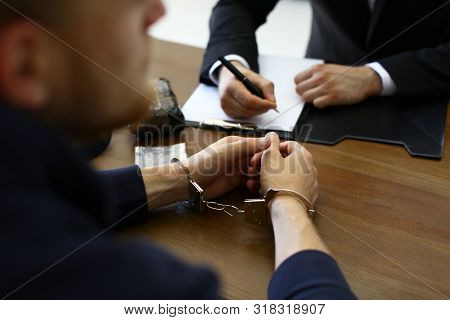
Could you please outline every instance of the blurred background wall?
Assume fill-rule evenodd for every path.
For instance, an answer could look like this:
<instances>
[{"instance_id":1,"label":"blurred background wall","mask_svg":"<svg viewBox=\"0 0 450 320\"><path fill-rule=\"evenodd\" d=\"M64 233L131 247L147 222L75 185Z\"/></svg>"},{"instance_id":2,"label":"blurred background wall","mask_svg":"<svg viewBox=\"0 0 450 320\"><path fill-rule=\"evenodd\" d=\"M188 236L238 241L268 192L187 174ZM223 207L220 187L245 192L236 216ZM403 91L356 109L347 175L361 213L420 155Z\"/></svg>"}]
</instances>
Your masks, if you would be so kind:
<instances>
[{"instance_id":1,"label":"blurred background wall","mask_svg":"<svg viewBox=\"0 0 450 320\"><path fill-rule=\"evenodd\" d=\"M303 0L281 0L274 11L269 17L268 24L260 28L257 35L261 53L264 54L299 57L304 55L309 38L311 19L311 11L309 1ZM217 0L163 0L166 6L167 12L166 16L151 30L151 34L157 38L176 42L203 48L206 47L209 33L208 24L210 13Z\"/></svg>"}]
</instances>

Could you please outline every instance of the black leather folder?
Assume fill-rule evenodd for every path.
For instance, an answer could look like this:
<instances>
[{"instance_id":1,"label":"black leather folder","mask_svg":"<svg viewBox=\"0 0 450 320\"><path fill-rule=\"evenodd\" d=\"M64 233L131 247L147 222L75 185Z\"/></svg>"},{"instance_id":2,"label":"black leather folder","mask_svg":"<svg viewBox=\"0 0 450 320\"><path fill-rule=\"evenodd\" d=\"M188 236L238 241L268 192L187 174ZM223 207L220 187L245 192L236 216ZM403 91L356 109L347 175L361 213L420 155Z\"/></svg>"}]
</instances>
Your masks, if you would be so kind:
<instances>
[{"instance_id":1,"label":"black leather folder","mask_svg":"<svg viewBox=\"0 0 450 320\"><path fill-rule=\"evenodd\" d=\"M295 139L300 141L330 145L334 145L347 138L401 145L413 156L441 159L443 154L448 101L401 101L388 98L375 98L354 106L329 108L323 110L319 110L309 105L300 119L295 130Z\"/></svg>"}]
</instances>

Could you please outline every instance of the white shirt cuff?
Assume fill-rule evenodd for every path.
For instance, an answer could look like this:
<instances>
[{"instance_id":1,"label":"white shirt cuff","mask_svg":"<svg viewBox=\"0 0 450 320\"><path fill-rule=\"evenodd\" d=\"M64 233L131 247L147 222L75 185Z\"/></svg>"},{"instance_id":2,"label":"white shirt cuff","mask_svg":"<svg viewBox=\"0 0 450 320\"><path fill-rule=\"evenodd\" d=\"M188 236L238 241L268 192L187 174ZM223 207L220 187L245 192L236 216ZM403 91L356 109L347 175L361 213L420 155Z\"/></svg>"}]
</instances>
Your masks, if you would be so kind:
<instances>
[{"instance_id":1,"label":"white shirt cuff","mask_svg":"<svg viewBox=\"0 0 450 320\"><path fill-rule=\"evenodd\" d=\"M216 71L222 64L220 61L216 61L209 70L209 77L212 82L217 85L218 85L218 80L217 76ZM238 55L232 54L225 56L225 59L229 61L237 61L244 65L246 68L250 68L248 63L245 59Z\"/></svg>"},{"instance_id":2,"label":"white shirt cuff","mask_svg":"<svg viewBox=\"0 0 450 320\"><path fill-rule=\"evenodd\" d=\"M382 65L378 62L373 62L365 65L369 67L370 68L375 72L376 72L381 79L382 83L382 90L380 94L380 96L391 96L395 94L397 90L397 88L394 82L389 74Z\"/></svg>"}]
</instances>

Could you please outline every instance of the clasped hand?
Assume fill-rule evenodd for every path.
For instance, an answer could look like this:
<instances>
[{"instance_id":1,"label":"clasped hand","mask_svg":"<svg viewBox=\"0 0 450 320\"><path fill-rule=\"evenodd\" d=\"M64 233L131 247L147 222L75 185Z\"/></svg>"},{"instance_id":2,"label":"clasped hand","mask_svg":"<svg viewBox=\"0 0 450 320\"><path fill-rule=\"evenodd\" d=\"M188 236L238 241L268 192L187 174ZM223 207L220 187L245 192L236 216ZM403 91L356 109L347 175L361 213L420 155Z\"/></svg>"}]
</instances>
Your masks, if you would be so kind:
<instances>
[{"instance_id":1,"label":"clasped hand","mask_svg":"<svg viewBox=\"0 0 450 320\"><path fill-rule=\"evenodd\" d=\"M224 138L184 161L184 165L188 168L193 178L204 190L205 198L210 199L218 197L239 186L246 186L252 193L261 190L266 195L268 188L277 189L288 189L304 195L313 203L316 201L318 193L317 170L314 165L312 156L301 144L291 141L281 143L277 134L270 133L263 138L245 138L232 136Z\"/></svg>"}]
</instances>

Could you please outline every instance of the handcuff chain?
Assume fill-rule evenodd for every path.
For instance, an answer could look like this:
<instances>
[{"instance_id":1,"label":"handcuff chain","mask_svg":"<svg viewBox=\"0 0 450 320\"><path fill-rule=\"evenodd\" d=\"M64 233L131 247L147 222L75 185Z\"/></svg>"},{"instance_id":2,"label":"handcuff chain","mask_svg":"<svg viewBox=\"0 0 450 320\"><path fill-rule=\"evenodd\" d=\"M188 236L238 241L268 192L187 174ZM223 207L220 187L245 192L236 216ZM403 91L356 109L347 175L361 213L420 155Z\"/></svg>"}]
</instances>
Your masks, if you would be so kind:
<instances>
[{"instance_id":1,"label":"handcuff chain","mask_svg":"<svg viewBox=\"0 0 450 320\"><path fill-rule=\"evenodd\" d=\"M222 204L217 202L211 201L207 201L205 200L203 201L208 208L215 211L222 211L232 217L236 216L239 214L244 214L245 212L245 210L240 209L236 206L227 204ZM236 211L237 212L233 214L226 210L226 208L230 208Z\"/></svg>"},{"instance_id":2,"label":"handcuff chain","mask_svg":"<svg viewBox=\"0 0 450 320\"><path fill-rule=\"evenodd\" d=\"M227 204L223 204L218 202L204 200L202 196L203 195L203 191L199 185L195 181L192 177L188 168L177 158L173 158L170 163L177 163L183 170L187 178L191 185L195 185L196 190L201 194L199 201L206 205L206 207L212 210L220 212L224 212L232 217L236 216L239 214L244 214L245 210L240 209L236 206ZM237 212L233 213L226 209L229 208Z\"/></svg>"}]
</instances>

